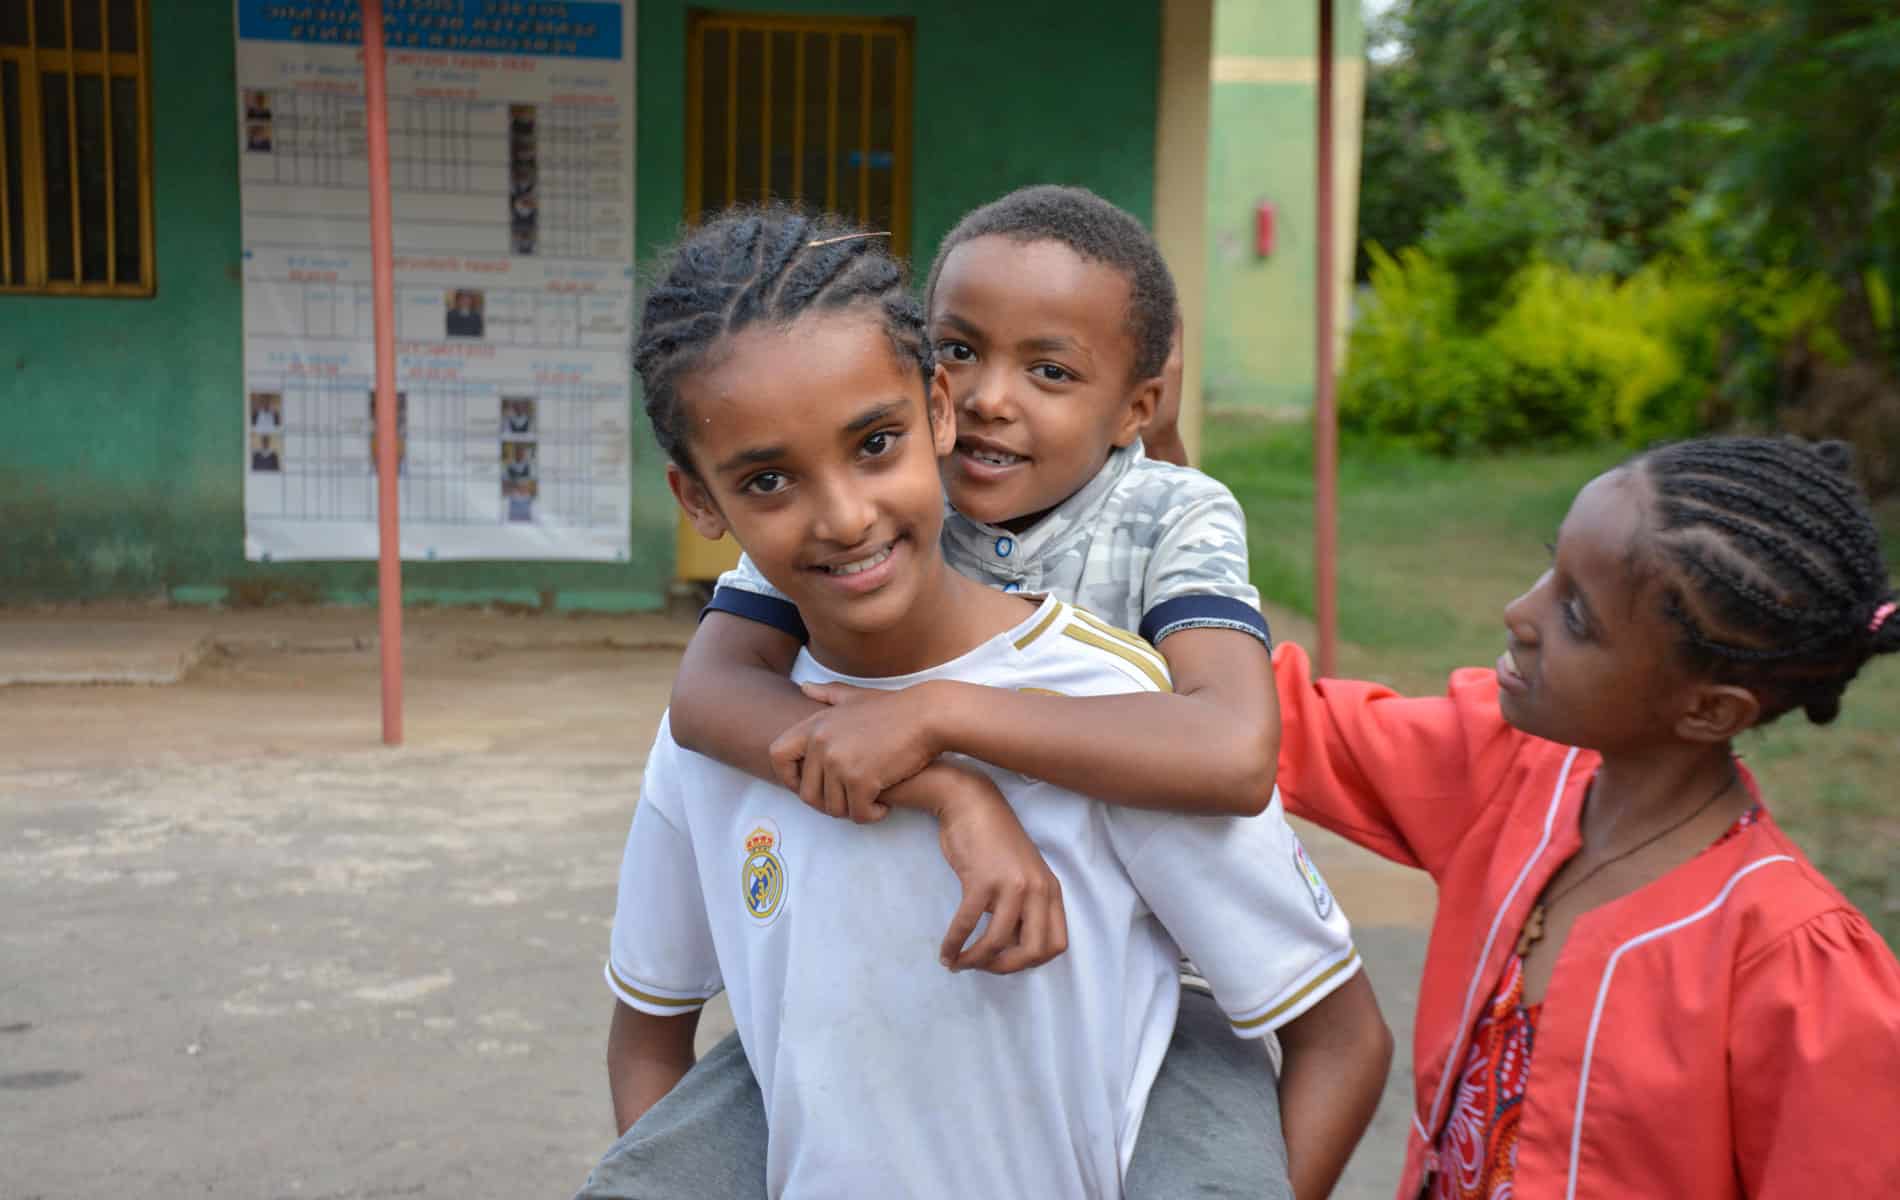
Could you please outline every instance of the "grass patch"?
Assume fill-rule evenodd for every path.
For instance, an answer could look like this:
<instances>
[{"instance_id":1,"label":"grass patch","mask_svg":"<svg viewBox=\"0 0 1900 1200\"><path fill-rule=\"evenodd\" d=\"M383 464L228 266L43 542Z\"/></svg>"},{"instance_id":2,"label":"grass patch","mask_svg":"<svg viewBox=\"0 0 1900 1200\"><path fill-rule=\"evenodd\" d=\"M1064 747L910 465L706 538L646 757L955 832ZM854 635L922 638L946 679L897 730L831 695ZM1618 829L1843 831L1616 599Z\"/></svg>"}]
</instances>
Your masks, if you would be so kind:
<instances>
[{"instance_id":1,"label":"grass patch","mask_svg":"<svg viewBox=\"0 0 1900 1200\"><path fill-rule=\"evenodd\" d=\"M1502 606L1533 582L1546 564L1549 542L1580 486L1627 455L1615 447L1449 461L1398 451L1350 451L1340 465L1338 590L1342 673L1383 680L1409 692L1438 692L1452 668L1490 664L1503 647ZM1900 947L1900 809L1893 802L1890 781L1900 775L1900 662L1876 661L1849 689L1840 719L1826 729L1812 726L1798 713L1744 739L1739 747L1757 773L1777 819L1894 946ZM1211 418L1205 428L1205 468L1232 488L1248 515L1253 579L1270 605L1313 614L1312 463L1307 427L1240 417ZM1900 500L1877 508L1889 564L1900 563Z\"/></svg>"}]
</instances>

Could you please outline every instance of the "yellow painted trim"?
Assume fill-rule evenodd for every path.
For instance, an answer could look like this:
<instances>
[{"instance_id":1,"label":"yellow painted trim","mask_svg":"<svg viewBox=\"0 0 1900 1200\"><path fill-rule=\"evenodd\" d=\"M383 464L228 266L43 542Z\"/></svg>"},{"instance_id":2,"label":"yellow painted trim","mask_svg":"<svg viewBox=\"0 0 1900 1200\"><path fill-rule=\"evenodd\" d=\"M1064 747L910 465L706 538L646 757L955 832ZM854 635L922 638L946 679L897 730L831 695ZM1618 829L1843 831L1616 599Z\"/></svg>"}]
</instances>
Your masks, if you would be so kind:
<instances>
[{"instance_id":1,"label":"yellow painted trim","mask_svg":"<svg viewBox=\"0 0 1900 1200\"><path fill-rule=\"evenodd\" d=\"M8 183L6 128L6 107L4 103L4 94L0 92L0 286L4 286L12 280L14 274L11 249L12 245L11 228L12 216L7 201L10 191ZM0 53L0 66L10 60L4 53Z\"/></svg>"},{"instance_id":2,"label":"yellow painted trim","mask_svg":"<svg viewBox=\"0 0 1900 1200\"><path fill-rule=\"evenodd\" d=\"M112 149L113 109L111 79L102 80L103 125L108 149L105 155L106 178L105 185L106 212L105 216L107 283L117 285L115 164ZM110 47L111 32L107 0L98 0L99 7L102 51Z\"/></svg>"},{"instance_id":3,"label":"yellow painted trim","mask_svg":"<svg viewBox=\"0 0 1900 1200\"><path fill-rule=\"evenodd\" d=\"M1155 124L1153 226L1155 238L1175 278L1185 337L1178 429L1191 461L1199 462L1203 426L1202 354L1197 351L1205 331L1208 264L1208 194L1211 88L1209 68L1213 52L1214 0L1162 0L1160 16L1160 70Z\"/></svg>"},{"instance_id":4,"label":"yellow painted trim","mask_svg":"<svg viewBox=\"0 0 1900 1200\"><path fill-rule=\"evenodd\" d=\"M689 998L686 999L656 996L635 987L626 981L609 962L607 965L609 973L617 986L640 1001L662 1007L687 1009L702 1007L710 997Z\"/></svg>"},{"instance_id":5,"label":"yellow painted trim","mask_svg":"<svg viewBox=\"0 0 1900 1200\"><path fill-rule=\"evenodd\" d=\"M1232 1027L1243 1030L1254 1029L1270 1023L1299 1004L1315 990L1360 960L1355 946L1347 957L1321 973L1283 1002L1260 1016L1244 1021L1231 1021Z\"/></svg>"},{"instance_id":6,"label":"yellow painted trim","mask_svg":"<svg viewBox=\"0 0 1900 1200\"><path fill-rule=\"evenodd\" d=\"M71 175L70 198L72 225L72 283L86 284L83 254L85 225L81 197L83 190L81 183L80 148L76 130L77 115L76 86L77 71L73 69L69 53L68 68L63 72L66 80L68 141L67 158ZM67 41L70 46L73 29L72 0L63 0ZM108 129L105 140L109 148L110 133ZM109 80L102 80L102 87L109 87ZM109 32L102 31L102 35L109 41ZM52 57L42 55L43 61Z\"/></svg>"},{"instance_id":7,"label":"yellow painted trim","mask_svg":"<svg viewBox=\"0 0 1900 1200\"><path fill-rule=\"evenodd\" d=\"M1063 629L1063 635L1118 657L1129 663L1146 675L1160 692L1173 692L1167 674L1145 656L1132 649L1117 639L1100 635L1074 624L1070 624Z\"/></svg>"},{"instance_id":8,"label":"yellow painted trim","mask_svg":"<svg viewBox=\"0 0 1900 1200\"><path fill-rule=\"evenodd\" d=\"M1318 80L1317 59L1312 57L1301 58L1235 55L1221 55L1213 58L1211 75L1214 83L1286 84L1313 85Z\"/></svg>"},{"instance_id":9,"label":"yellow painted trim","mask_svg":"<svg viewBox=\"0 0 1900 1200\"><path fill-rule=\"evenodd\" d=\"M696 20L689 28L686 69L685 213L687 222L695 221L704 204L702 180L704 167L703 142L704 107L702 100L704 84L704 40L700 33L700 27Z\"/></svg>"},{"instance_id":10,"label":"yellow painted trim","mask_svg":"<svg viewBox=\"0 0 1900 1200\"><path fill-rule=\"evenodd\" d=\"M1014 645L1017 650L1024 650L1044 634L1062 615L1066 605L1059 602L1052 606L1050 611L1031 631L1015 641Z\"/></svg>"}]
</instances>

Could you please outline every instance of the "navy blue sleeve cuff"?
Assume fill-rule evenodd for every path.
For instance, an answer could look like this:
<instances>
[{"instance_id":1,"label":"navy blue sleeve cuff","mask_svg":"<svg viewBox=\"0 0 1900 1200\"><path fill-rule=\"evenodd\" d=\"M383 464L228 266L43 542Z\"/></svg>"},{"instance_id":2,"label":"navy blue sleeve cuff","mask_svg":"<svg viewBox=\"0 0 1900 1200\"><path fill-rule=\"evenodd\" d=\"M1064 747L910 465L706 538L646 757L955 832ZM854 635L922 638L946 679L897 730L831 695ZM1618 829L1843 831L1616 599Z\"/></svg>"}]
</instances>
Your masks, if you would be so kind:
<instances>
[{"instance_id":1,"label":"navy blue sleeve cuff","mask_svg":"<svg viewBox=\"0 0 1900 1200\"><path fill-rule=\"evenodd\" d=\"M789 635L801 643L808 641L808 632L795 606L783 599L730 587L718 587L710 601L700 614L702 620L707 613L717 611L765 624Z\"/></svg>"},{"instance_id":2,"label":"navy blue sleeve cuff","mask_svg":"<svg viewBox=\"0 0 1900 1200\"><path fill-rule=\"evenodd\" d=\"M1257 608L1236 598L1214 595L1189 595L1174 598L1157 605L1144 616L1138 632L1144 639L1157 646L1172 633L1191 628L1223 628L1247 633L1257 638L1271 653L1272 645L1268 624Z\"/></svg>"}]
</instances>

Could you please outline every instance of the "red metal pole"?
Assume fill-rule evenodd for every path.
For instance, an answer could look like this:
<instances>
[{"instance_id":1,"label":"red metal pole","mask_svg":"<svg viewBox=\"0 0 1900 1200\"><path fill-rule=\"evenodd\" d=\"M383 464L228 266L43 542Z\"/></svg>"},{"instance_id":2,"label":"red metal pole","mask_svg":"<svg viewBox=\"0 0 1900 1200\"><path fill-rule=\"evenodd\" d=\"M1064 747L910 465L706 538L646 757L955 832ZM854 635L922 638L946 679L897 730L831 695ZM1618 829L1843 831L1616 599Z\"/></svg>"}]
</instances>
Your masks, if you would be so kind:
<instances>
[{"instance_id":1,"label":"red metal pole","mask_svg":"<svg viewBox=\"0 0 1900 1200\"><path fill-rule=\"evenodd\" d=\"M1333 103L1333 0L1318 0L1317 140L1316 293L1316 391L1314 413L1315 553L1315 608L1318 630L1318 668L1321 675L1335 675L1337 639L1336 557L1337 521L1337 426L1335 395L1335 263Z\"/></svg>"},{"instance_id":2,"label":"red metal pole","mask_svg":"<svg viewBox=\"0 0 1900 1200\"><path fill-rule=\"evenodd\" d=\"M378 580L383 742L388 746L402 743L402 594L399 522L399 423L395 375L392 205L390 188L385 47L381 0L360 0L365 68L367 143L369 171L376 383L376 467L378 478Z\"/></svg>"}]
</instances>

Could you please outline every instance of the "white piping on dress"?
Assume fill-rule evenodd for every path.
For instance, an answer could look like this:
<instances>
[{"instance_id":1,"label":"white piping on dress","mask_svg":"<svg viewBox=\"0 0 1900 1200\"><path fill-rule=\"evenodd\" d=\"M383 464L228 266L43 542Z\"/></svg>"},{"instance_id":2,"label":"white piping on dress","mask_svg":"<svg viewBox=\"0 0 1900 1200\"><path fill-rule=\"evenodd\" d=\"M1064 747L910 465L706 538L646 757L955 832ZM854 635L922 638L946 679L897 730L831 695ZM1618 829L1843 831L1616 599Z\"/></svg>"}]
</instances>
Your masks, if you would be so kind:
<instances>
[{"instance_id":1,"label":"white piping on dress","mask_svg":"<svg viewBox=\"0 0 1900 1200\"><path fill-rule=\"evenodd\" d=\"M1741 880L1758 869L1780 862L1795 862L1790 855L1775 855L1751 862L1733 874L1714 899L1694 913L1636 936L1622 944L1610 955L1605 967L1589 1026L1581 1066L1571 1144L1566 1200L1574 1200L1578 1181L1578 1162L1587 1088L1594 1048L1609 988L1619 960L1626 952L1699 921L1721 907Z\"/></svg>"},{"instance_id":2,"label":"white piping on dress","mask_svg":"<svg viewBox=\"0 0 1900 1200\"><path fill-rule=\"evenodd\" d=\"M1470 1020L1477 991L1502 921L1531 870L1549 844L1554 824L1570 771L1579 750L1573 746L1566 755L1551 797L1540 841L1524 864L1495 914L1469 985L1453 1046L1435 1092L1429 1114L1430 1127L1436 1129L1447 1085L1455 1073L1456 1061L1470 1027ZM1412 1122L1429 1147L1432 1135L1421 1125L1415 1107Z\"/></svg>"}]
</instances>

